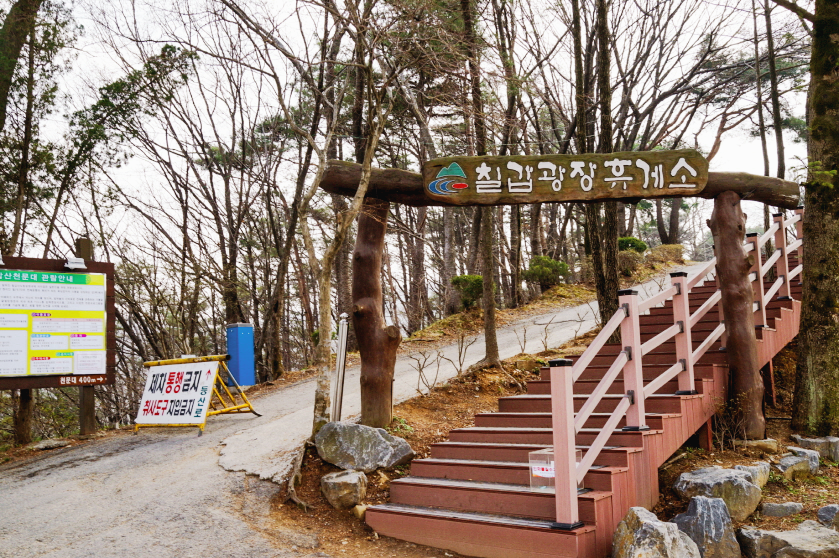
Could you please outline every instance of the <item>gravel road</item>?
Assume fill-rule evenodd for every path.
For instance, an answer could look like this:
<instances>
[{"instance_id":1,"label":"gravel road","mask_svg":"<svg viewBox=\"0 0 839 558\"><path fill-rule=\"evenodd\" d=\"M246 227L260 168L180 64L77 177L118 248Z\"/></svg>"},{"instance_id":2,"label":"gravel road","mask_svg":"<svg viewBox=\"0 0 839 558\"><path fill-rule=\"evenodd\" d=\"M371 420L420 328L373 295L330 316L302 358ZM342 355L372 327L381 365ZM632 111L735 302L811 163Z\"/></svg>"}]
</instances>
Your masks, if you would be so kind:
<instances>
[{"instance_id":1,"label":"gravel road","mask_svg":"<svg viewBox=\"0 0 839 558\"><path fill-rule=\"evenodd\" d=\"M145 430L138 435L123 434L100 439L84 445L45 452L35 458L0 466L0 558L59 557L132 558L136 557L175 558L218 556L233 558L258 557L321 557L315 535L277 529L262 522L270 497L279 489L273 481L282 480L297 449L310 432L314 394L314 380L307 380L261 397L254 404L263 416L237 415L210 417L204 436L197 437L194 429ZM553 348L594 326L593 313L596 307L585 305L536 316L499 330L498 337L502 360L521 352L515 333L528 328L527 352L542 351L542 332L548 322L548 342ZM407 355L397 360L394 393L397 403L417 394L418 377ZM347 370L344 417L356 415L360 408L358 366ZM481 337L467 352L466 366L483 358L483 342ZM457 374L454 366L444 361L437 380L443 381ZM457 347L453 345L439 349L446 356L457 363ZM639 286L648 295L660 291L655 281Z\"/></svg>"}]
</instances>

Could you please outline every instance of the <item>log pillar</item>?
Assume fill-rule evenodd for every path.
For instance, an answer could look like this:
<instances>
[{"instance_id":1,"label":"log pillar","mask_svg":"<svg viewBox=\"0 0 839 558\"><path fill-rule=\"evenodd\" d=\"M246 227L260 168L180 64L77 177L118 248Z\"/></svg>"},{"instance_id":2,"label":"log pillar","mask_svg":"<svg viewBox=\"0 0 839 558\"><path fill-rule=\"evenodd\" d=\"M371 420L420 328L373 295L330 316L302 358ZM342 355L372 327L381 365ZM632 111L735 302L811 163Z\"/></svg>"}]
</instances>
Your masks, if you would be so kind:
<instances>
[{"instance_id":1,"label":"log pillar","mask_svg":"<svg viewBox=\"0 0 839 558\"><path fill-rule=\"evenodd\" d=\"M727 336L726 346L729 369L729 397L739 411L742 425L741 435L747 439L761 439L765 437L765 421L762 409L764 388L759 365L755 331L755 315L753 310L754 294L748 275L754 263L754 253L748 255L743 247L745 232L745 217L740 206L740 196L734 192L722 192L715 200L713 213L708 223L713 235L716 250L718 283L721 291L721 306L723 311Z\"/></svg>"},{"instance_id":2,"label":"log pillar","mask_svg":"<svg viewBox=\"0 0 839 558\"><path fill-rule=\"evenodd\" d=\"M353 254L352 317L361 359L361 423L373 427L387 427L392 420L393 380L397 349L402 338L398 326L385 324L383 312L382 261L390 202L370 198L366 198L359 213L357 238Z\"/></svg>"}]
</instances>

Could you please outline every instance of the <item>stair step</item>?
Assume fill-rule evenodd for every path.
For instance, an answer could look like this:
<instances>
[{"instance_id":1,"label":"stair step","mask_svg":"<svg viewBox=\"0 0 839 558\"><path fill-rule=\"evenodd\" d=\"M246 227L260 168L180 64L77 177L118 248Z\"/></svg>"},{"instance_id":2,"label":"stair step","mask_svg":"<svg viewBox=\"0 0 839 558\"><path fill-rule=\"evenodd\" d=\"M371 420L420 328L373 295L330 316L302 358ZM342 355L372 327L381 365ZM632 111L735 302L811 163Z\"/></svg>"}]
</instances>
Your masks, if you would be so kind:
<instances>
[{"instance_id":1,"label":"stair step","mask_svg":"<svg viewBox=\"0 0 839 558\"><path fill-rule=\"evenodd\" d=\"M411 465L411 475L417 477L424 477L465 480L526 485L530 485L530 467L528 462L461 460L427 458L414 460ZM628 467L612 467L594 466L587 474L584 481L584 486L593 490L610 491L615 488L612 483L612 476L628 471Z\"/></svg>"},{"instance_id":2,"label":"stair step","mask_svg":"<svg viewBox=\"0 0 839 558\"><path fill-rule=\"evenodd\" d=\"M499 398L499 412L551 412L551 399L549 395L519 395L517 396ZM659 395L655 394L646 399L645 407L647 412L656 413L681 413L681 396L669 395ZM606 394L595 408L593 412L613 412L617 405L625 396L620 394ZM579 411L589 396L575 394L573 398L575 412Z\"/></svg>"},{"instance_id":3,"label":"stair step","mask_svg":"<svg viewBox=\"0 0 839 558\"><path fill-rule=\"evenodd\" d=\"M436 443L430 446L431 458L445 459L477 460L519 462L528 463L530 452L542 450L551 445L545 444L498 443L458 442L449 441ZM640 452L642 448L638 447L623 447L605 446L593 464L610 467L628 467L628 454ZM589 446L577 444L576 448L587 452Z\"/></svg>"},{"instance_id":4,"label":"stair step","mask_svg":"<svg viewBox=\"0 0 839 558\"><path fill-rule=\"evenodd\" d=\"M574 392L580 394L591 394L596 389L600 382L600 378L581 377L578 381L574 383ZM527 382L527 392L534 395L539 394L550 394L550 380L532 380ZM704 386L703 379L709 379L713 377L713 369L705 370L700 374L695 371L694 387L699 393L703 393ZM674 394L679 390L678 383L678 379L674 378L662 386L657 393L664 394ZM619 374L617 379L610 386L606 392L610 394L620 394L625 393L623 385L623 375ZM645 385L653 381L654 376L650 376L649 378L645 378ZM598 375L602 377L602 373Z\"/></svg>"},{"instance_id":5,"label":"stair step","mask_svg":"<svg viewBox=\"0 0 839 558\"><path fill-rule=\"evenodd\" d=\"M481 413L475 416L475 426L495 428L502 427L527 428L550 428L552 424L552 414L547 412L537 413L510 413L496 412L494 413ZM585 425L587 427L601 427L612 415L608 413L592 413ZM664 415L659 414L647 413L647 424L654 429L660 429L663 417L680 416L676 414ZM625 426L625 417L619 422L619 427Z\"/></svg>"},{"instance_id":6,"label":"stair step","mask_svg":"<svg viewBox=\"0 0 839 558\"><path fill-rule=\"evenodd\" d=\"M453 551L464 555L491 558L546 558L550 556L574 558L596 555L594 526L584 526L573 531L554 530L552 521L515 518L497 515L472 512L462 512L396 504L386 504L368 507L365 520L373 530L380 534L416 543Z\"/></svg>"},{"instance_id":7,"label":"stair step","mask_svg":"<svg viewBox=\"0 0 839 558\"><path fill-rule=\"evenodd\" d=\"M553 491L533 489L525 485L502 483L493 483L435 478L407 477L391 481L390 486L390 502L397 504L442 508L447 510L495 514L532 519L555 520L556 514L556 499ZM596 524L595 503L599 499L612 497L610 493L603 491L580 491L578 495L580 521Z\"/></svg>"}]
</instances>

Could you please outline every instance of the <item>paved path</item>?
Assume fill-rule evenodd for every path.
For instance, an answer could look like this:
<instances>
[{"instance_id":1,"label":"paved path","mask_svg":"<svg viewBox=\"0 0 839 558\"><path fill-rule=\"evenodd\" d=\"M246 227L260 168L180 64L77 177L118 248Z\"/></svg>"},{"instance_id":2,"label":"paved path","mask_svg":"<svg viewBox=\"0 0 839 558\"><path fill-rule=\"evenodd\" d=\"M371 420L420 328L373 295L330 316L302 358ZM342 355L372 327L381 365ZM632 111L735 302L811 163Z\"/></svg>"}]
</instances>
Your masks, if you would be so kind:
<instances>
[{"instance_id":1,"label":"paved path","mask_svg":"<svg viewBox=\"0 0 839 558\"><path fill-rule=\"evenodd\" d=\"M238 415L212 417L202 438L191 429L148 430L140 434L108 437L79 447L54 450L27 461L0 466L0 558L50 557L63 558L203 557L208 556L277 558L318 556L316 537L267 526L259 520L267 515L267 502L278 486L270 481L282 479L295 452L310 433L315 384L311 379L259 398L255 406L264 416ZM584 305L534 317L499 330L499 345L502 359L522 352L514 332L528 327L526 352L542 351L542 332L548 322L548 344L554 347L593 327L594 306ZM397 361L394 394L397 402L413 397L417 389L417 374L406 356ZM360 412L358 366L347 370L344 415L350 417ZM465 366L478 361L484 353L481 337L468 351ZM437 380L444 381L457 373L454 366L444 360ZM457 363L457 346L441 347L441 353ZM658 292L659 286L653 281L641 287L649 293Z\"/></svg>"}]
</instances>

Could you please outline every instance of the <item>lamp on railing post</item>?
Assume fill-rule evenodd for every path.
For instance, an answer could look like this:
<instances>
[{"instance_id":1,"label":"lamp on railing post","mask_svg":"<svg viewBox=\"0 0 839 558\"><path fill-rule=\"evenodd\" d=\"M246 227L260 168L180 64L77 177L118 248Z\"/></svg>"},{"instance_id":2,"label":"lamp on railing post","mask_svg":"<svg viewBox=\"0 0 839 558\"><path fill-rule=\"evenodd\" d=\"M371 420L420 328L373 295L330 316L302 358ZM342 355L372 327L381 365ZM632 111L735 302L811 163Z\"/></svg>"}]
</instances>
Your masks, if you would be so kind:
<instances>
[{"instance_id":1,"label":"lamp on railing post","mask_svg":"<svg viewBox=\"0 0 839 558\"><path fill-rule=\"evenodd\" d=\"M688 272L675 272L670 274L672 284L677 287L678 291L673 297L673 305L674 323L682 323L681 332L675 335L676 360L683 364L683 370L678 376L678 388L677 395L691 395L696 394L694 379L694 368L692 360L692 338L690 320L689 293L687 283Z\"/></svg>"},{"instance_id":2,"label":"lamp on railing post","mask_svg":"<svg viewBox=\"0 0 839 558\"><path fill-rule=\"evenodd\" d=\"M773 214L773 222L778 223L778 229L775 233L775 249L781 251L781 255L775 264L775 271L776 277L783 277L784 281L780 288L778 295L784 299L789 299L791 296L789 277L789 266L787 249L786 228L786 222L783 213Z\"/></svg>"},{"instance_id":3,"label":"lamp on railing post","mask_svg":"<svg viewBox=\"0 0 839 558\"><path fill-rule=\"evenodd\" d=\"M618 291L619 305L624 308L627 316L621 323L621 336L622 344L629 358L623 369L624 394L630 399L631 405L627 412L626 426L622 429L629 431L648 430L645 418L644 381L641 362L642 358L640 330L640 319L638 305L638 291L629 289Z\"/></svg>"},{"instance_id":4,"label":"lamp on railing post","mask_svg":"<svg viewBox=\"0 0 839 558\"><path fill-rule=\"evenodd\" d=\"M753 245L750 255L752 262L750 273L755 275L752 284L754 296L753 297L754 303L758 305L754 312L755 324L756 327L765 327L767 322L765 308L763 301L765 293L764 286L764 280L761 269L762 265L762 257L759 245L759 238L758 233L748 233L746 236L746 242Z\"/></svg>"},{"instance_id":5,"label":"lamp on railing post","mask_svg":"<svg viewBox=\"0 0 839 558\"><path fill-rule=\"evenodd\" d=\"M577 499L578 487L576 467L576 444L574 420L573 382L572 361L567 359L549 360L551 387L552 422L554 454L556 522L551 527L563 530L572 530L583 526L579 519L578 501Z\"/></svg>"}]
</instances>

